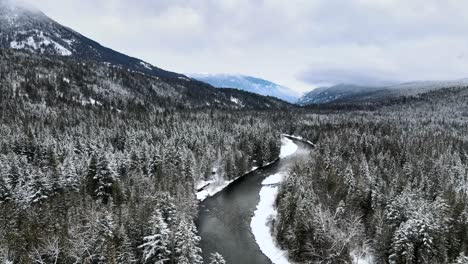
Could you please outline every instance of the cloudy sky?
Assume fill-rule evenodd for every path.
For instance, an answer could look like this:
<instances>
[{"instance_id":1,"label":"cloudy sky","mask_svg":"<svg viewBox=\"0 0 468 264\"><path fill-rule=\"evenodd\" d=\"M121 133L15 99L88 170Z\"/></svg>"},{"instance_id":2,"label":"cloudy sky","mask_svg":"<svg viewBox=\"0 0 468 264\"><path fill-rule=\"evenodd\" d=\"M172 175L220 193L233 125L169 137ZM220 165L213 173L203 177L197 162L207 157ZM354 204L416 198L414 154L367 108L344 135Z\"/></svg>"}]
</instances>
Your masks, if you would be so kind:
<instances>
[{"instance_id":1,"label":"cloudy sky","mask_svg":"<svg viewBox=\"0 0 468 264\"><path fill-rule=\"evenodd\" d=\"M240 73L264 78L304 92L322 84L348 83L361 84L381 84L415 80L468 78L468 1L460 0L230 0L26 0L34 5L59 22L111 48L145 60L155 65L169 70L186 73Z\"/></svg>"}]
</instances>

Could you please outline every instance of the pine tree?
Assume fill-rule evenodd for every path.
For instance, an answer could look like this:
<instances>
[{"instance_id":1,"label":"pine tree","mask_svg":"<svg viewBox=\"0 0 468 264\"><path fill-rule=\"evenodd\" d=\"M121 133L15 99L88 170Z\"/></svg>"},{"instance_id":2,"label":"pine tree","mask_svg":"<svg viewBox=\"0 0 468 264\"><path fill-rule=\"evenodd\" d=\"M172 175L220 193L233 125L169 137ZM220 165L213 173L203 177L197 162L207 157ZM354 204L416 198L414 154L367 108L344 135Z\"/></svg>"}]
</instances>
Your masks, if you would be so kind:
<instances>
[{"instance_id":1,"label":"pine tree","mask_svg":"<svg viewBox=\"0 0 468 264\"><path fill-rule=\"evenodd\" d=\"M50 190L50 195L52 196L62 191L62 187L59 172L59 163L54 149L50 147L47 151L47 176L49 184Z\"/></svg>"},{"instance_id":2,"label":"pine tree","mask_svg":"<svg viewBox=\"0 0 468 264\"><path fill-rule=\"evenodd\" d=\"M95 239L91 240L94 241L93 250L94 251L93 258L95 262L101 264L108 263L115 263L117 258L117 250L115 240L115 224L112 213L105 211L98 215L99 217L96 222L96 227L94 235Z\"/></svg>"},{"instance_id":3,"label":"pine tree","mask_svg":"<svg viewBox=\"0 0 468 264\"><path fill-rule=\"evenodd\" d=\"M350 195L351 193L352 195L356 188L356 180L355 180L353 171L351 165L350 167L349 163L344 172L343 178L344 176L344 181L346 185L348 188Z\"/></svg>"},{"instance_id":4,"label":"pine tree","mask_svg":"<svg viewBox=\"0 0 468 264\"><path fill-rule=\"evenodd\" d=\"M168 225L171 230L174 226L175 228L176 220L176 215L177 211L175 203L173 198L167 193L162 193L157 197L158 201L157 209L161 212L163 219Z\"/></svg>"},{"instance_id":5,"label":"pine tree","mask_svg":"<svg viewBox=\"0 0 468 264\"><path fill-rule=\"evenodd\" d=\"M89 166L87 178L88 186L88 192L94 197L101 200L105 204L107 204L111 196L117 180L116 175L114 169L112 165L104 154L101 154L98 159L94 155L92 158Z\"/></svg>"},{"instance_id":6,"label":"pine tree","mask_svg":"<svg viewBox=\"0 0 468 264\"><path fill-rule=\"evenodd\" d=\"M70 191L74 191L78 190L79 184L79 180L74 163L71 159L66 159L60 168L62 176L62 184L64 188Z\"/></svg>"},{"instance_id":7,"label":"pine tree","mask_svg":"<svg viewBox=\"0 0 468 264\"><path fill-rule=\"evenodd\" d=\"M203 263L201 255L201 250L198 246L200 239L196 234L196 228L193 224L189 223L185 220L181 220L179 224L175 233L174 241L175 249L175 257L176 263L181 264L199 264Z\"/></svg>"},{"instance_id":8,"label":"pine tree","mask_svg":"<svg viewBox=\"0 0 468 264\"><path fill-rule=\"evenodd\" d=\"M212 253L210 256L210 264L226 264L226 262L222 256L222 255L216 252L217 253Z\"/></svg>"},{"instance_id":9,"label":"pine tree","mask_svg":"<svg viewBox=\"0 0 468 264\"><path fill-rule=\"evenodd\" d=\"M195 163L195 159L192 153L190 151L186 156L183 173L184 173L184 181L186 185L189 187L185 189L186 193L191 193L195 189L194 184L194 177L195 173L194 171Z\"/></svg>"},{"instance_id":10,"label":"pine tree","mask_svg":"<svg viewBox=\"0 0 468 264\"><path fill-rule=\"evenodd\" d=\"M33 171L29 182L27 186L28 199L28 203L31 204L35 204L40 203L44 200L48 198L48 189L46 181L45 183L45 178L42 172L43 171L38 170L37 171Z\"/></svg>"},{"instance_id":11,"label":"pine tree","mask_svg":"<svg viewBox=\"0 0 468 264\"><path fill-rule=\"evenodd\" d=\"M6 202L8 202L11 198L11 194L10 189L8 185L3 176L4 175L0 175L0 204Z\"/></svg>"},{"instance_id":12,"label":"pine tree","mask_svg":"<svg viewBox=\"0 0 468 264\"><path fill-rule=\"evenodd\" d=\"M97 157L94 153L89 162L86 178L86 189L87 193L93 197L95 197L95 191L97 187L97 183L95 179L97 174L97 165L98 161Z\"/></svg>"},{"instance_id":13,"label":"pine tree","mask_svg":"<svg viewBox=\"0 0 468 264\"><path fill-rule=\"evenodd\" d=\"M464 264L468 263L468 256L464 256L466 255L463 253L461 253L459 257L455 260L456 261L452 263L455 264Z\"/></svg>"},{"instance_id":14,"label":"pine tree","mask_svg":"<svg viewBox=\"0 0 468 264\"><path fill-rule=\"evenodd\" d=\"M144 244L138 247L143 249L143 262L150 264L162 264L167 263L170 259L171 251L169 250L170 234L170 230L167 225L162 216L162 213L158 210L156 210L152 217L152 219L150 223L152 227L151 235L144 237Z\"/></svg>"},{"instance_id":15,"label":"pine tree","mask_svg":"<svg viewBox=\"0 0 468 264\"><path fill-rule=\"evenodd\" d=\"M10 168L9 172L7 176L8 181L7 181L13 191L16 188L19 183L21 177L20 175L20 171L16 162L13 162Z\"/></svg>"},{"instance_id":16,"label":"pine tree","mask_svg":"<svg viewBox=\"0 0 468 264\"><path fill-rule=\"evenodd\" d=\"M120 232L120 245L118 249L117 258L117 263L120 264L125 264L138 262L134 254L133 249L131 242L129 238L125 232L124 228L121 228Z\"/></svg>"}]
</instances>

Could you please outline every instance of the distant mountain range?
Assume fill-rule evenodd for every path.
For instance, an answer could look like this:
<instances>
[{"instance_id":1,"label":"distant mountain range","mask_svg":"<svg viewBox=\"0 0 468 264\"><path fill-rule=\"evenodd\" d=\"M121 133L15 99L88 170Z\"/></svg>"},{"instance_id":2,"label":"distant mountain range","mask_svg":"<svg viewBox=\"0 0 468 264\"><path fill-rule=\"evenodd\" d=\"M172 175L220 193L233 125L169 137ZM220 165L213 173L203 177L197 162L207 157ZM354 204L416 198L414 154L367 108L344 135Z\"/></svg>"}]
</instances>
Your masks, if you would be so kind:
<instances>
[{"instance_id":1,"label":"distant mountain range","mask_svg":"<svg viewBox=\"0 0 468 264\"><path fill-rule=\"evenodd\" d=\"M345 84L341 84L329 87L323 87L317 88L306 94L297 101L297 104L302 105L322 104L331 103L350 103L373 102L378 102L393 99L404 96L412 96L438 89L453 87L463 87L468 86L468 79L459 79L461 80L447 81L427 81L411 82L388 86L364 86Z\"/></svg>"},{"instance_id":2,"label":"distant mountain range","mask_svg":"<svg viewBox=\"0 0 468 264\"><path fill-rule=\"evenodd\" d=\"M270 96L278 98L286 101L291 103L295 103L300 98L301 94L289 88L263 79L250 76L229 74L186 74L190 77L210 84L215 87L222 88L233 88L250 92L266 96Z\"/></svg>"},{"instance_id":3,"label":"distant mountain range","mask_svg":"<svg viewBox=\"0 0 468 264\"><path fill-rule=\"evenodd\" d=\"M169 108L168 102L174 103L173 107L199 108L208 107L235 109L272 109L292 107L287 102L303 105L333 103L351 103L384 101L403 96L410 96L442 88L468 86L468 79L452 81L431 81L413 82L390 86L364 86L345 84L318 88L302 96L292 89L266 80L250 76L227 74L214 74L208 75L190 74L190 78L183 74L163 70L144 61L118 52L104 46L56 22L37 9L26 7L10 0L0 0L0 49L21 51L22 55L4 51L1 59L9 62L12 68L15 64L28 67L27 59L43 70L43 74L47 74L46 65L52 60L55 64L60 62L68 69L61 71L55 69L50 73L64 75L59 72L72 72L71 69L76 69L79 63L85 63L90 66L80 74L87 81L86 87L82 87L86 92L78 91L80 87L76 85L79 81L76 76L63 76L64 80L75 80L74 88L79 94L73 94L81 100L92 101L91 96L103 98L107 94L118 94L124 91L126 99L139 98L146 104L158 108L164 106ZM17 74L17 86L25 77L20 74L31 74L26 71L18 70L12 73ZM117 71L119 76L111 80L104 73L115 75ZM57 85L57 81L49 79L50 85ZM104 86L102 80L108 81ZM132 84L130 80L138 82ZM232 89L218 89L214 87ZM153 101L147 102L150 97ZM92 78L102 78L97 80Z\"/></svg>"}]
</instances>

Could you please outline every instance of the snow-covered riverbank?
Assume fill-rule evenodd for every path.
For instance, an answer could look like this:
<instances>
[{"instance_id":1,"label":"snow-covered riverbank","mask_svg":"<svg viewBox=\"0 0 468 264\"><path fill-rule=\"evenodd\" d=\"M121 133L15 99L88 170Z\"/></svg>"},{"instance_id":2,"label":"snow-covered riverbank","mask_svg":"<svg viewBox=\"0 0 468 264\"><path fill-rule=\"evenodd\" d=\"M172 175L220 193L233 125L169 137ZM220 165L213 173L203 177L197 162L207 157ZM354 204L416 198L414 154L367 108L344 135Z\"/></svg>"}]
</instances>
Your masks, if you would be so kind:
<instances>
[{"instance_id":1,"label":"snow-covered riverbank","mask_svg":"<svg viewBox=\"0 0 468 264\"><path fill-rule=\"evenodd\" d=\"M282 181L283 176L280 172L279 174L275 174L269 177L262 182L263 186L260 192L260 200L251 222L251 226L252 232L259 247L263 254L269 258L274 264L289 264L287 256L287 251L282 250L278 247L274 238L271 233L270 222L271 220L276 218L277 212L274 204L278 191L278 186L272 186L272 184L276 184Z\"/></svg>"},{"instance_id":2,"label":"snow-covered riverbank","mask_svg":"<svg viewBox=\"0 0 468 264\"><path fill-rule=\"evenodd\" d=\"M282 134L282 136L291 138L299 140L308 144L312 146L312 147L316 147L314 146L316 145L309 140L306 140L300 136L295 136L286 134Z\"/></svg>"},{"instance_id":3,"label":"snow-covered riverbank","mask_svg":"<svg viewBox=\"0 0 468 264\"><path fill-rule=\"evenodd\" d=\"M237 178L233 180L225 180L217 181L213 180L209 181L203 181L197 184L197 189L203 188L203 190L196 192L196 196L199 201L202 201L211 196L212 196L221 191L234 181L237 179ZM248 173L249 173L258 169L258 167L253 167Z\"/></svg>"},{"instance_id":4,"label":"snow-covered riverbank","mask_svg":"<svg viewBox=\"0 0 468 264\"><path fill-rule=\"evenodd\" d=\"M298 147L292 140L285 137L282 137L281 141L282 145L281 144L281 149L279 157L281 158L285 158L293 154L297 151Z\"/></svg>"},{"instance_id":5,"label":"snow-covered riverbank","mask_svg":"<svg viewBox=\"0 0 468 264\"><path fill-rule=\"evenodd\" d=\"M202 201L211 196L212 196L221 191L238 178L231 180L218 180L202 181L197 184L197 189L203 189L196 193L196 196L199 201ZM281 142L282 143L281 147L281 151L279 157L284 158L296 152L298 147L293 141L285 137L282 137ZM258 169L258 167L253 167L247 174ZM268 163L263 166L267 166L272 163Z\"/></svg>"},{"instance_id":6,"label":"snow-covered riverbank","mask_svg":"<svg viewBox=\"0 0 468 264\"><path fill-rule=\"evenodd\" d=\"M260 200L251 222L251 230L260 249L274 264L289 264L287 256L287 251L280 249L271 233L270 223L271 219L275 219L277 214L274 204L278 191L277 185L282 182L286 172L279 172L281 173L274 174L266 178L262 183L263 186L260 191ZM297 151L298 147L293 141L283 136L280 158L285 158L293 154Z\"/></svg>"}]
</instances>

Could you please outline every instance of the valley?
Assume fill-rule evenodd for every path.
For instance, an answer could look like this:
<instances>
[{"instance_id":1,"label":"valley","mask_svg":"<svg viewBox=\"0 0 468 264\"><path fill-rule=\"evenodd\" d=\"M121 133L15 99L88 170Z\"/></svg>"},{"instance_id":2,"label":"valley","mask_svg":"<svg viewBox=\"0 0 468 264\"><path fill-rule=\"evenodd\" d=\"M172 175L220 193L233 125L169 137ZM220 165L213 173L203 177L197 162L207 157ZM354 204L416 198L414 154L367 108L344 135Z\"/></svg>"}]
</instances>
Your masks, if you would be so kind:
<instances>
[{"instance_id":1,"label":"valley","mask_svg":"<svg viewBox=\"0 0 468 264\"><path fill-rule=\"evenodd\" d=\"M300 25L295 16L317 17L317 13L301 13L303 2L288 14L280 1L245 2L251 9L239 9L234 2L184 2L183 8L172 1L93 3L93 12L81 14L108 44L117 34L119 42L132 37L132 42L121 45L148 56L143 60L107 47L56 21L26 1L0 0L0 263L11 264L200 264L327 263L377 264L468 264L468 80L461 78L445 81L403 82L411 76L428 76L436 65L415 60L398 77L399 59L385 59L387 48L375 48L382 42L372 40L372 55L355 48L368 48L362 39L354 40L350 54L339 58L340 65L328 66L340 45L330 44L341 39L331 35L311 40L302 51L298 46L310 35L337 32L324 30L307 31L307 24L319 25L329 23L328 19ZM190 72L242 70L254 74L184 74L163 69L151 64L148 60ZM83 9L87 2L50 2L57 5L42 5L49 10ZM456 59L442 76L459 76L456 67L463 64L463 51ZM396 74L391 79L373 68L384 64ZM379 76L381 80L393 79L386 85L368 85ZM304 86L314 87L318 83L333 83L304 93ZM379 8L360 16L388 8L392 3L379 3ZM360 65L345 66L355 61L372 64L368 68ZM271 76L284 86L255 76ZM255 17L255 23L244 24L248 16ZM317 52L312 45L326 40ZM371 4L359 0L358 8ZM374 29L363 27L363 36ZM348 25L332 15L333 21ZM300 34L288 39L287 34Z\"/></svg>"}]
</instances>

